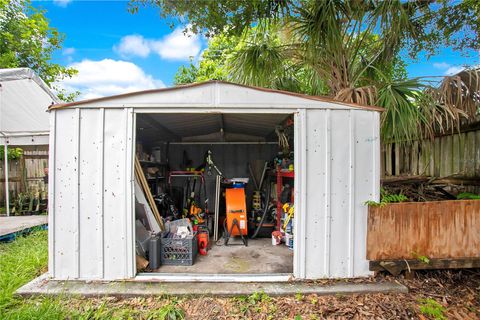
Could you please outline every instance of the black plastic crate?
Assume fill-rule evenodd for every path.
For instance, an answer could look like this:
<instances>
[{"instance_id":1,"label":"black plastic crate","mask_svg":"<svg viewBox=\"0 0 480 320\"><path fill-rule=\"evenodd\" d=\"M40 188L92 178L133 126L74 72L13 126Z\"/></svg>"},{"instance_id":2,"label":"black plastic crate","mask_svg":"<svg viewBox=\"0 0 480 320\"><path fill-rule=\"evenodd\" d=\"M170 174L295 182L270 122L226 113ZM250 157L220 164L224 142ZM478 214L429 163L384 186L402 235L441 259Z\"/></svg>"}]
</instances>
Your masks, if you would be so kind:
<instances>
[{"instance_id":1,"label":"black plastic crate","mask_svg":"<svg viewBox=\"0 0 480 320\"><path fill-rule=\"evenodd\" d=\"M179 238L175 238L165 237L161 238L161 265L177 265L190 266L194 264L198 251L198 244L196 232L193 236L189 236L183 239Z\"/></svg>"}]
</instances>

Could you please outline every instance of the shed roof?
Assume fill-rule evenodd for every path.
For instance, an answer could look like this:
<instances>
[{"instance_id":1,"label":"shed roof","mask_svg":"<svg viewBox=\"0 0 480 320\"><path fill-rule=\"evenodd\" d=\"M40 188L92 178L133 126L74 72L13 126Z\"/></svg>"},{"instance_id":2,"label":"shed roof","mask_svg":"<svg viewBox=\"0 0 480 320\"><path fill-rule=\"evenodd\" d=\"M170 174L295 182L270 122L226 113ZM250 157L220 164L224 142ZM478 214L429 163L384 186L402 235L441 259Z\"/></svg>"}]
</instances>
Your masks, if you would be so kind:
<instances>
[{"instance_id":1,"label":"shed roof","mask_svg":"<svg viewBox=\"0 0 480 320\"><path fill-rule=\"evenodd\" d=\"M61 103L50 106L48 110L72 107L97 107L105 105L123 107L127 105L138 106L150 106L167 105L171 107L175 105L191 106L198 105L211 105L216 106L233 105L237 106L244 105L274 105L278 104L285 105L307 105L312 107L321 106L325 108L338 109L365 109L365 110L382 112L385 109L379 107L362 105L337 101L329 97L313 96L285 91L252 86L248 86L224 81L208 81L172 87L148 90L86 100L68 103ZM172 93L181 94L172 97Z\"/></svg>"}]
</instances>

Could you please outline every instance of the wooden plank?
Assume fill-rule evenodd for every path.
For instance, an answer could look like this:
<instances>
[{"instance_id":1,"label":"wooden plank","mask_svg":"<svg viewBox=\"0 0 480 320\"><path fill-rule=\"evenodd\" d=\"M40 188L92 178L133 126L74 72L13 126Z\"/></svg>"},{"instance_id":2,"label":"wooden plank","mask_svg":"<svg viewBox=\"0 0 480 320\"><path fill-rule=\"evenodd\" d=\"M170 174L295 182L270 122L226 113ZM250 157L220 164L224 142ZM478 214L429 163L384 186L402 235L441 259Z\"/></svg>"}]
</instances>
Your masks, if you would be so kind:
<instances>
[{"instance_id":1,"label":"wooden plank","mask_svg":"<svg viewBox=\"0 0 480 320\"><path fill-rule=\"evenodd\" d=\"M8 178L9 182L20 182L22 180L21 177L11 177L9 176ZM0 178L0 182L3 183L5 183L5 178Z\"/></svg>"},{"instance_id":2,"label":"wooden plank","mask_svg":"<svg viewBox=\"0 0 480 320\"><path fill-rule=\"evenodd\" d=\"M152 195L146 179L142 168L138 159L138 157L135 157L135 173L140 183L151 208L152 211L159 225L161 230L165 230L162 218L161 217Z\"/></svg>"},{"instance_id":3,"label":"wooden plank","mask_svg":"<svg viewBox=\"0 0 480 320\"><path fill-rule=\"evenodd\" d=\"M452 174L451 165L452 167L452 138L451 136L447 136L445 137L439 138L440 140L440 149L441 154L439 160L440 169L440 173L439 175L440 177L444 177L448 176Z\"/></svg>"},{"instance_id":4,"label":"wooden plank","mask_svg":"<svg viewBox=\"0 0 480 320\"><path fill-rule=\"evenodd\" d=\"M401 271L406 270L447 269L474 268L480 268L480 258L463 258L459 259L430 259L428 263L423 262L419 259L399 260L393 260L371 261L369 263L369 267L370 271L388 271L394 275L398 275Z\"/></svg>"},{"instance_id":5,"label":"wooden plank","mask_svg":"<svg viewBox=\"0 0 480 320\"><path fill-rule=\"evenodd\" d=\"M381 181L382 185L400 184L404 184L427 183L433 185L465 185L480 186L480 177L469 177L458 175L441 178L436 178L424 175L418 175L416 176L394 176L382 178Z\"/></svg>"},{"instance_id":6,"label":"wooden plank","mask_svg":"<svg viewBox=\"0 0 480 320\"><path fill-rule=\"evenodd\" d=\"M475 136L475 132L471 131L473 132L469 132L466 134L465 153L465 175L470 176L475 176L476 169L475 156L475 149L476 145Z\"/></svg>"},{"instance_id":7,"label":"wooden plank","mask_svg":"<svg viewBox=\"0 0 480 320\"><path fill-rule=\"evenodd\" d=\"M413 175L418 175L419 173L419 148L419 142L415 140L412 146L411 158L411 162L410 173Z\"/></svg>"},{"instance_id":8,"label":"wooden plank","mask_svg":"<svg viewBox=\"0 0 480 320\"><path fill-rule=\"evenodd\" d=\"M456 134L452 136L452 149L453 147L452 154L452 174L460 174L460 156L461 152L460 147L460 134Z\"/></svg>"},{"instance_id":9,"label":"wooden plank","mask_svg":"<svg viewBox=\"0 0 480 320\"><path fill-rule=\"evenodd\" d=\"M475 164L476 162L475 174L476 176L480 176L480 131L476 131L475 134L475 144L474 148L475 154Z\"/></svg>"},{"instance_id":10,"label":"wooden plank","mask_svg":"<svg viewBox=\"0 0 480 320\"><path fill-rule=\"evenodd\" d=\"M433 150L432 145L432 141L430 140L423 140L422 143L421 168L419 168L419 174L422 175L428 175L432 176L433 174L433 156L432 154Z\"/></svg>"},{"instance_id":11,"label":"wooden plank","mask_svg":"<svg viewBox=\"0 0 480 320\"><path fill-rule=\"evenodd\" d=\"M394 203L381 207L369 207L367 241L367 258L371 260L402 259L411 259L421 255L432 259L453 258L480 257L480 206L480 200L453 200L451 201L419 202Z\"/></svg>"},{"instance_id":12,"label":"wooden plank","mask_svg":"<svg viewBox=\"0 0 480 320\"><path fill-rule=\"evenodd\" d=\"M411 159L411 145L406 145L400 148L400 153L401 161L400 159L401 165L400 170L400 174L409 174L411 169L410 163Z\"/></svg>"},{"instance_id":13,"label":"wooden plank","mask_svg":"<svg viewBox=\"0 0 480 320\"><path fill-rule=\"evenodd\" d=\"M385 175L390 176L393 174L392 163L392 144L387 144L385 147Z\"/></svg>"},{"instance_id":14,"label":"wooden plank","mask_svg":"<svg viewBox=\"0 0 480 320\"><path fill-rule=\"evenodd\" d=\"M418 164L418 175L424 175L425 173L426 164L427 164L425 157L425 140L421 140L420 142L419 140L419 145Z\"/></svg>"},{"instance_id":15,"label":"wooden plank","mask_svg":"<svg viewBox=\"0 0 480 320\"><path fill-rule=\"evenodd\" d=\"M381 144L380 159L380 170L382 179L385 175L386 169L385 170L386 164L386 146L383 144Z\"/></svg>"},{"instance_id":16,"label":"wooden plank","mask_svg":"<svg viewBox=\"0 0 480 320\"><path fill-rule=\"evenodd\" d=\"M438 177L440 176L441 152L441 147L440 138L435 138L433 145L433 157L434 155L433 162L434 170L433 175Z\"/></svg>"},{"instance_id":17,"label":"wooden plank","mask_svg":"<svg viewBox=\"0 0 480 320\"><path fill-rule=\"evenodd\" d=\"M460 133L459 135L458 133L458 154L458 174L465 175L464 169L465 157L465 135L464 133Z\"/></svg>"},{"instance_id":18,"label":"wooden plank","mask_svg":"<svg viewBox=\"0 0 480 320\"><path fill-rule=\"evenodd\" d=\"M401 159L400 155L401 151L400 145L397 143L398 144L394 144L395 156L395 165L393 173L395 175L400 175L401 171Z\"/></svg>"},{"instance_id":19,"label":"wooden plank","mask_svg":"<svg viewBox=\"0 0 480 320\"><path fill-rule=\"evenodd\" d=\"M431 179L431 177L422 175L418 176L396 176L388 177L381 179L382 184L386 185L391 184L395 184L400 183L404 184L409 183L424 183Z\"/></svg>"},{"instance_id":20,"label":"wooden plank","mask_svg":"<svg viewBox=\"0 0 480 320\"><path fill-rule=\"evenodd\" d=\"M434 151L434 141L429 140L428 143L428 148L429 166L429 174L430 176L434 176L435 172Z\"/></svg>"}]
</instances>

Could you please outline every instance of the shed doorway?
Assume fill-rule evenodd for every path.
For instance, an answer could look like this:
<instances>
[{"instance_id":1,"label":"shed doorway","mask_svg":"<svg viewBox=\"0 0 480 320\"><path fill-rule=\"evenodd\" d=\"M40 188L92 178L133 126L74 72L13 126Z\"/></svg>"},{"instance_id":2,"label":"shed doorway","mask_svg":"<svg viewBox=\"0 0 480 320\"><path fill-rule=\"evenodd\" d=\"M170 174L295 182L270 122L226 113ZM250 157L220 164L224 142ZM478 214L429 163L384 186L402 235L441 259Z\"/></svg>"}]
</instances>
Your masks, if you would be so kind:
<instances>
[{"instance_id":1,"label":"shed doorway","mask_svg":"<svg viewBox=\"0 0 480 320\"><path fill-rule=\"evenodd\" d=\"M295 130L294 115L290 113L223 113L206 111L187 113L137 113L135 121L135 160L136 164L135 185L135 244L137 259L137 273L141 276L237 276L242 275L265 276L288 276L293 273L294 249L293 236L295 232L294 134Z\"/></svg>"}]
</instances>

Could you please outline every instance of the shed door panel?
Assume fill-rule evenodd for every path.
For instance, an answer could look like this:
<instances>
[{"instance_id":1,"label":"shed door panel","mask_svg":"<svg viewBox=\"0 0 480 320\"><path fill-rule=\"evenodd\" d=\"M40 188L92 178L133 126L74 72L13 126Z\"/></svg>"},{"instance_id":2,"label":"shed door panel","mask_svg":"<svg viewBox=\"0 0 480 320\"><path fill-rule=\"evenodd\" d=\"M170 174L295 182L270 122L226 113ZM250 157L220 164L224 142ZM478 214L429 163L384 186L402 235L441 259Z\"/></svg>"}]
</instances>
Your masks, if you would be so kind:
<instances>
[{"instance_id":1,"label":"shed door panel","mask_svg":"<svg viewBox=\"0 0 480 320\"><path fill-rule=\"evenodd\" d=\"M57 135L55 145L54 189L55 217L53 247L55 258L54 270L51 270L55 278L63 279L72 278L78 278L79 264L78 258L79 242L78 213L78 199L77 195L78 177L78 112L74 109L56 113L56 131Z\"/></svg>"},{"instance_id":2,"label":"shed door panel","mask_svg":"<svg viewBox=\"0 0 480 320\"><path fill-rule=\"evenodd\" d=\"M376 112L360 110L307 110L306 123L307 140L306 161L306 175L307 179L306 204L305 266L307 278L341 277L365 276L370 274L366 257L366 229L367 207L363 204L368 200L377 200L378 181L379 119Z\"/></svg>"}]
</instances>

